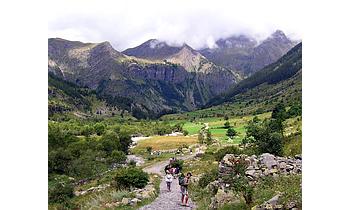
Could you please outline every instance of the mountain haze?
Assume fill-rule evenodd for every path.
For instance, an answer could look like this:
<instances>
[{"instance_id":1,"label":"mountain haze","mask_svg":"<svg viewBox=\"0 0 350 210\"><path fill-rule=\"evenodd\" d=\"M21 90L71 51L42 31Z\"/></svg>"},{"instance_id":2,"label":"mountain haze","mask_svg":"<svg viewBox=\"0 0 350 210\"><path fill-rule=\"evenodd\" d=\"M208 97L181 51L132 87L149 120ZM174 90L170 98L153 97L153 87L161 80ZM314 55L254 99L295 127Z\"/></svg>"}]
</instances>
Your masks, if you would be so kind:
<instances>
[{"instance_id":1,"label":"mountain haze","mask_svg":"<svg viewBox=\"0 0 350 210\"><path fill-rule=\"evenodd\" d=\"M282 31L278 30L266 39L259 43L258 41L251 37L244 35L234 36L224 39L219 39L216 43L217 47L212 49L208 48L200 50L203 55L216 64L228 68L233 69L240 72L244 75L248 76L253 73L274 62L290 50L296 43L288 38Z\"/></svg>"}]
</instances>

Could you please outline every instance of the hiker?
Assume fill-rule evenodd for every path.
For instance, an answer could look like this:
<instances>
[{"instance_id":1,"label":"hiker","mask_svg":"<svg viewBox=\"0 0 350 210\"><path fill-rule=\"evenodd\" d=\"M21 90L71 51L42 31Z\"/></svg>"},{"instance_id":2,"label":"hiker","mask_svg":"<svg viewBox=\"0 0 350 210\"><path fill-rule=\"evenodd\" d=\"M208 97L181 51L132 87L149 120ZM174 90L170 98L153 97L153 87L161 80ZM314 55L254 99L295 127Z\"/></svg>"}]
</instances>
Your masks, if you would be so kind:
<instances>
[{"instance_id":1,"label":"hiker","mask_svg":"<svg viewBox=\"0 0 350 210\"><path fill-rule=\"evenodd\" d=\"M175 175L178 175L180 171L180 169L181 168L177 167L175 169ZM175 176L175 178L176 178L176 177Z\"/></svg>"},{"instance_id":2,"label":"hiker","mask_svg":"<svg viewBox=\"0 0 350 210\"><path fill-rule=\"evenodd\" d=\"M171 184L173 180L173 176L168 172L167 171L165 178L165 179L167 186L168 192L171 192Z\"/></svg>"},{"instance_id":3,"label":"hiker","mask_svg":"<svg viewBox=\"0 0 350 210\"><path fill-rule=\"evenodd\" d=\"M188 172L185 177L183 174L180 175L179 180L180 187L182 196L181 199L181 205L183 206L188 206L186 207L190 206L187 204L188 202L189 197L188 192L188 186L190 182L190 177L193 175L189 172Z\"/></svg>"},{"instance_id":4,"label":"hiker","mask_svg":"<svg viewBox=\"0 0 350 210\"><path fill-rule=\"evenodd\" d=\"M168 172L170 173L171 165L169 164L167 165L166 165L164 169L165 173L169 173Z\"/></svg>"}]
</instances>

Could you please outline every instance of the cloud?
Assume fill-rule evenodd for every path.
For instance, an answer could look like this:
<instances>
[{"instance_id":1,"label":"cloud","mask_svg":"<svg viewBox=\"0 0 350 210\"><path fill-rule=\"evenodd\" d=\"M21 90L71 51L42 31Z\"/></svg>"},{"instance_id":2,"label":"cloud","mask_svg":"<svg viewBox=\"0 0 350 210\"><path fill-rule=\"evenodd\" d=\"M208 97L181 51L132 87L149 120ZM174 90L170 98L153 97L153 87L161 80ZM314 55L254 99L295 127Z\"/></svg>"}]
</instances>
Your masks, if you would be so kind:
<instances>
[{"instance_id":1,"label":"cloud","mask_svg":"<svg viewBox=\"0 0 350 210\"><path fill-rule=\"evenodd\" d=\"M301 39L301 17L297 16L300 5L295 0L293 4L284 4L279 0L254 1L250 0L233 1L219 0L212 1L186 0L130 0L126 1L92 0L51 0L52 6L49 13L48 32L48 37L59 37L71 40L77 40L85 42L98 42L109 41L118 50L123 50L127 48L136 46L151 38L155 38L173 45L180 45L186 43L195 48L210 47L215 47L215 40L233 35L246 34L254 37L260 40L265 38L275 30L280 29L295 39Z\"/></svg>"}]
</instances>

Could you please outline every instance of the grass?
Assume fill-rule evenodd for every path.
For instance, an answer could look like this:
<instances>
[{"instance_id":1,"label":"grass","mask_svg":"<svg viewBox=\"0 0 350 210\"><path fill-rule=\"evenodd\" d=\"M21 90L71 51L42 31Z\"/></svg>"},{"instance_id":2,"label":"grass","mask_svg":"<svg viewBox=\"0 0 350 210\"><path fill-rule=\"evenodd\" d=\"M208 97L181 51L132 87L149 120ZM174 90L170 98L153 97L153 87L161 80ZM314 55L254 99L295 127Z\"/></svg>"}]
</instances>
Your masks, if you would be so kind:
<instances>
[{"instance_id":1,"label":"grass","mask_svg":"<svg viewBox=\"0 0 350 210\"><path fill-rule=\"evenodd\" d=\"M297 154L302 154L302 136L300 133L296 133L292 135L291 135L286 138L286 141L283 150L284 156L293 156Z\"/></svg>"},{"instance_id":2,"label":"grass","mask_svg":"<svg viewBox=\"0 0 350 210\"><path fill-rule=\"evenodd\" d=\"M292 201L296 202L299 208L301 207L302 197L302 192L301 188L302 176L300 175L291 175L287 176L281 176L275 179L268 177L261 181L255 186L253 196L253 201L254 205L259 205L270 199L278 193L284 193L281 197L281 204L285 204L288 202Z\"/></svg>"},{"instance_id":3,"label":"grass","mask_svg":"<svg viewBox=\"0 0 350 210\"><path fill-rule=\"evenodd\" d=\"M131 150L135 154L144 154L146 150L147 147L152 147L152 151L159 150L167 150L176 149L185 144L185 145L189 145L194 144L198 142L197 136L154 136L149 139L147 139L139 141L136 147Z\"/></svg>"},{"instance_id":4,"label":"grass","mask_svg":"<svg viewBox=\"0 0 350 210\"><path fill-rule=\"evenodd\" d=\"M186 122L183 127L183 129L188 131L189 133L189 135L198 134L199 130L203 127L203 124L198 122Z\"/></svg>"},{"instance_id":5,"label":"grass","mask_svg":"<svg viewBox=\"0 0 350 210\"><path fill-rule=\"evenodd\" d=\"M223 117L218 117L200 118L192 122L188 121L184 123L183 129L188 131L190 135L197 134L204 125L204 123L208 123L213 138L217 139L225 143L238 144L242 141L246 134L245 126L246 126L248 122L252 120L255 115L249 115L245 116L233 117L228 120L230 124L238 133L236 137L229 141L229 139L226 135L227 129L223 128L225 121ZM258 117L263 120L271 117L271 112L267 112L262 114L256 115ZM174 120L173 123L182 122ZM288 126L295 121L290 121Z\"/></svg>"},{"instance_id":6,"label":"grass","mask_svg":"<svg viewBox=\"0 0 350 210\"><path fill-rule=\"evenodd\" d=\"M197 160L186 160L184 164L184 171L189 172L190 172L195 176L202 174L211 170L214 169L218 168L218 162L214 160L201 160L195 159Z\"/></svg>"}]
</instances>

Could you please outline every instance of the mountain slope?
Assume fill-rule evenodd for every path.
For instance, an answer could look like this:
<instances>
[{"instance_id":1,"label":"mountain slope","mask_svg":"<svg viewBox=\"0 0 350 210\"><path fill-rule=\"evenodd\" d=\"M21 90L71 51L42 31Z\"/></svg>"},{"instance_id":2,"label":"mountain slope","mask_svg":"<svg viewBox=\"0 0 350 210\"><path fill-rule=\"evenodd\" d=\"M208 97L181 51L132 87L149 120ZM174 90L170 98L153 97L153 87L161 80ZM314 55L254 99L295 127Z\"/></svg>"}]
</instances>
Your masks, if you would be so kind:
<instances>
[{"instance_id":1,"label":"mountain slope","mask_svg":"<svg viewBox=\"0 0 350 210\"><path fill-rule=\"evenodd\" d=\"M114 106L108 106L105 101L101 100L96 96L96 92L88 88L81 87L71 82L69 82L56 76L49 72L48 79L48 109L49 119L53 119L57 117L61 118L66 116L72 114L79 117L95 117L100 116L102 117L119 115L128 116L128 112L124 110L128 107L126 107L122 104L118 104L118 107Z\"/></svg>"},{"instance_id":2,"label":"mountain slope","mask_svg":"<svg viewBox=\"0 0 350 210\"><path fill-rule=\"evenodd\" d=\"M233 36L225 39L220 39L216 42L217 48L211 49L208 48L200 50L203 55L211 61L218 65L241 72L244 75L248 76L255 72L272 63L276 61L296 44L288 38L282 31L278 30L271 35L271 36L264 40L259 44L255 39L244 35L237 36Z\"/></svg>"},{"instance_id":3,"label":"mountain slope","mask_svg":"<svg viewBox=\"0 0 350 210\"><path fill-rule=\"evenodd\" d=\"M53 75L83 87L87 87L96 91L97 96L114 106L124 102L128 106L127 110L139 118L153 117L170 112L192 110L205 104L209 99L222 92L240 79L232 72L224 68L215 65L196 52L189 51L190 46L183 46L178 53L168 56L171 61L163 61L132 57L123 54L115 50L108 42L98 43L89 43L73 42L61 39L49 39L49 50L48 69ZM198 62L191 58L199 58Z\"/></svg>"},{"instance_id":4,"label":"mountain slope","mask_svg":"<svg viewBox=\"0 0 350 210\"><path fill-rule=\"evenodd\" d=\"M239 100L246 99L250 100L254 98L255 99L264 100L265 96L268 98L273 98L273 94L270 90L273 90L275 87L280 86L279 91L274 94L280 94L289 90L293 86L300 83L300 92L297 90L293 91L300 94L301 97L301 82L302 60L302 43L299 43L280 59L274 63L257 72L250 77L233 86L233 88L227 92L211 100L206 106L211 106L220 104L226 102L235 102Z\"/></svg>"}]
</instances>

